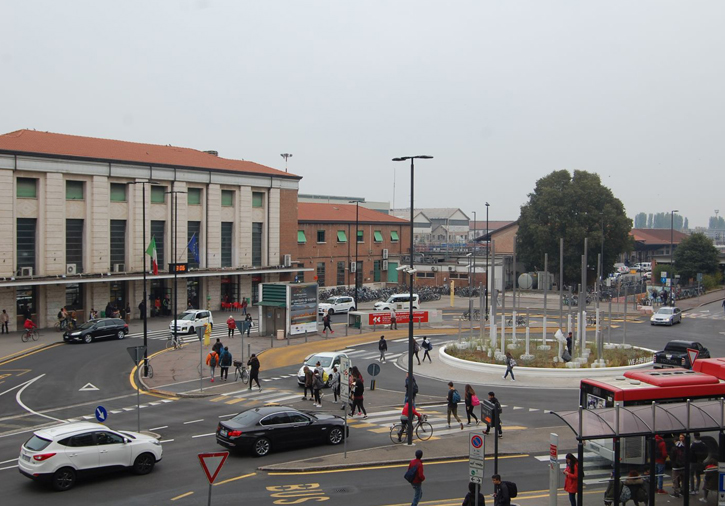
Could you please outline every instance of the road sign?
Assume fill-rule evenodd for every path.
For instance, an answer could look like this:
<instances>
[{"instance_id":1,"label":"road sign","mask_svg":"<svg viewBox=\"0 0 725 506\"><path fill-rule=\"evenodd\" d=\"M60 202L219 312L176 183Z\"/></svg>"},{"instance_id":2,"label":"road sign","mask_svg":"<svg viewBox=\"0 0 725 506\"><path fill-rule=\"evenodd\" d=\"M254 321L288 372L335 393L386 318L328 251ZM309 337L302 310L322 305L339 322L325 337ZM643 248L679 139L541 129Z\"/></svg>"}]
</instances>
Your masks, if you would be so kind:
<instances>
[{"instance_id":1,"label":"road sign","mask_svg":"<svg viewBox=\"0 0 725 506\"><path fill-rule=\"evenodd\" d=\"M668 274L666 271L662 271L661 273L661 277L662 279L666 279Z\"/></svg>"},{"instance_id":2,"label":"road sign","mask_svg":"<svg viewBox=\"0 0 725 506\"><path fill-rule=\"evenodd\" d=\"M196 333L199 340L200 342L203 338L205 333L205 327L203 326L199 326L201 327L196 327ZM237 324L239 323L238 321Z\"/></svg>"},{"instance_id":3,"label":"road sign","mask_svg":"<svg viewBox=\"0 0 725 506\"><path fill-rule=\"evenodd\" d=\"M692 367L699 356L699 350L687 348L688 357L690 362L690 366Z\"/></svg>"},{"instance_id":4,"label":"road sign","mask_svg":"<svg viewBox=\"0 0 725 506\"><path fill-rule=\"evenodd\" d=\"M214 453L201 453L197 455L210 485L213 484L218 474L228 457L229 452L218 452Z\"/></svg>"},{"instance_id":5,"label":"road sign","mask_svg":"<svg viewBox=\"0 0 725 506\"><path fill-rule=\"evenodd\" d=\"M469 440L469 459L474 460L484 460L485 457L484 452L484 439L482 433L477 433L473 432L475 433L471 433Z\"/></svg>"},{"instance_id":6,"label":"road sign","mask_svg":"<svg viewBox=\"0 0 725 506\"><path fill-rule=\"evenodd\" d=\"M341 398L346 402L349 397L350 393L350 389L349 384L351 362L349 357L340 357L340 363L339 367L340 377L340 394Z\"/></svg>"},{"instance_id":7,"label":"road sign","mask_svg":"<svg viewBox=\"0 0 725 506\"><path fill-rule=\"evenodd\" d=\"M381 312L373 312L368 314L369 321L369 325L387 325L391 323L391 313L386 311ZM409 311L405 310L396 311L396 320L397 324L404 324L410 321L410 316ZM419 322L428 323L428 311L414 311L413 316L414 322Z\"/></svg>"},{"instance_id":8,"label":"road sign","mask_svg":"<svg viewBox=\"0 0 725 506\"><path fill-rule=\"evenodd\" d=\"M667 278L663 276L662 278L661 276L661 284L665 285L664 284L666 283L667 279Z\"/></svg>"},{"instance_id":9,"label":"road sign","mask_svg":"<svg viewBox=\"0 0 725 506\"><path fill-rule=\"evenodd\" d=\"M372 377L377 376L380 372L380 367L379 365L375 363L370 363L367 369L368 374Z\"/></svg>"},{"instance_id":10,"label":"road sign","mask_svg":"<svg viewBox=\"0 0 725 506\"><path fill-rule=\"evenodd\" d=\"M135 365L138 366L139 363L144 356L146 350L146 346L136 346L134 347L127 347L128 352Z\"/></svg>"},{"instance_id":11,"label":"road sign","mask_svg":"<svg viewBox=\"0 0 725 506\"><path fill-rule=\"evenodd\" d=\"M481 415L482 421L486 422L489 425L493 425L493 421L496 407L494 403L486 399L480 402L481 408Z\"/></svg>"},{"instance_id":12,"label":"road sign","mask_svg":"<svg viewBox=\"0 0 725 506\"><path fill-rule=\"evenodd\" d=\"M703 278L703 274L698 272L696 278L698 283L702 282Z\"/></svg>"},{"instance_id":13,"label":"road sign","mask_svg":"<svg viewBox=\"0 0 725 506\"><path fill-rule=\"evenodd\" d=\"M560 466L558 460L558 435L555 433L550 433L550 461L549 465L550 469L549 476L549 504L556 504L559 486L559 481L561 474Z\"/></svg>"},{"instance_id":14,"label":"road sign","mask_svg":"<svg viewBox=\"0 0 725 506\"><path fill-rule=\"evenodd\" d=\"M469 436L469 478L471 482L481 484L484 476L485 450L485 439L482 432L471 432Z\"/></svg>"},{"instance_id":15,"label":"road sign","mask_svg":"<svg viewBox=\"0 0 725 506\"><path fill-rule=\"evenodd\" d=\"M97 406L96 410L95 411L95 416L98 421L98 422L102 422L106 421L108 415L106 409L102 406Z\"/></svg>"},{"instance_id":16,"label":"road sign","mask_svg":"<svg viewBox=\"0 0 725 506\"><path fill-rule=\"evenodd\" d=\"M718 489L719 493L718 498L718 506L725 506L725 463L720 462L718 465L719 478L718 483Z\"/></svg>"}]
</instances>

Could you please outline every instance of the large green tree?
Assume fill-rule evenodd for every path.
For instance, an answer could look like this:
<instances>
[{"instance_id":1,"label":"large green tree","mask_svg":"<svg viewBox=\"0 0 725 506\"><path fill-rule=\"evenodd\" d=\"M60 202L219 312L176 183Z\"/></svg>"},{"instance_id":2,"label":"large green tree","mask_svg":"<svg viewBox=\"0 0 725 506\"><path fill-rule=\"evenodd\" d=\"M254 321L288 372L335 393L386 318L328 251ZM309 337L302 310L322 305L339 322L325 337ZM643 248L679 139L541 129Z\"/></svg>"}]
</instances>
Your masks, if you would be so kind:
<instances>
[{"instance_id":1,"label":"large green tree","mask_svg":"<svg viewBox=\"0 0 725 506\"><path fill-rule=\"evenodd\" d=\"M719 267L718 252L711 239L700 233L694 233L681 241L674 251L674 260L676 271L681 275L681 282L685 283L691 278L695 278L697 273L708 274L713 274L717 272Z\"/></svg>"},{"instance_id":2,"label":"large green tree","mask_svg":"<svg viewBox=\"0 0 725 506\"><path fill-rule=\"evenodd\" d=\"M552 173L537 181L534 191L529 194L529 202L521 207L517 244L517 257L530 269L543 269L545 252L549 258L549 269L558 279L559 265L559 239L564 238L564 279L567 284L575 284L581 280L581 258L584 248L584 237L588 238L589 281L596 278L597 255L602 249L602 228L604 233L604 250L603 269L605 277L612 270L618 254L632 249L632 241L629 235L633 222L626 216L622 202L614 196L610 189L602 185L599 175L583 171L575 171L571 175L566 169Z\"/></svg>"}]
</instances>

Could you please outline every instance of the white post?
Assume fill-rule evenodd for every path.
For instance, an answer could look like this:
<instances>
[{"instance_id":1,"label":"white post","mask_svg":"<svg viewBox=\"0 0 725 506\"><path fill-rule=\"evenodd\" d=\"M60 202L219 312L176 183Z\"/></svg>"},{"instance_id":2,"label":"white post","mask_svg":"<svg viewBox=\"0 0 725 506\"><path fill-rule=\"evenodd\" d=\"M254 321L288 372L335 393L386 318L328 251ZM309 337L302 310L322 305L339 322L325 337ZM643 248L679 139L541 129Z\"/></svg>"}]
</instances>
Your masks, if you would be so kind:
<instances>
[{"instance_id":1,"label":"white post","mask_svg":"<svg viewBox=\"0 0 725 506\"><path fill-rule=\"evenodd\" d=\"M558 435L555 433L550 433L550 459L549 466L550 470L549 477L549 506L557 506L557 500L560 477L562 474L558 460Z\"/></svg>"},{"instance_id":2,"label":"white post","mask_svg":"<svg viewBox=\"0 0 725 506\"><path fill-rule=\"evenodd\" d=\"M514 310L512 314L512 344L516 345L517 341L517 312Z\"/></svg>"},{"instance_id":3,"label":"white post","mask_svg":"<svg viewBox=\"0 0 725 506\"><path fill-rule=\"evenodd\" d=\"M506 341L505 334L506 329L505 324L505 316L503 313L501 316L501 353L505 353L505 339Z\"/></svg>"},{"instance_id":4,"label":"white post","mask_svg":"<svg viewBox=\"0 0 725 506\"><path fill-rule=\"evenodd\" d=\"M543 325L542 329L543 337L542 335L543 345L546 346L548 345L547 332L547 318L546 314L543 318Z\"/></svg>"}]
</instances>

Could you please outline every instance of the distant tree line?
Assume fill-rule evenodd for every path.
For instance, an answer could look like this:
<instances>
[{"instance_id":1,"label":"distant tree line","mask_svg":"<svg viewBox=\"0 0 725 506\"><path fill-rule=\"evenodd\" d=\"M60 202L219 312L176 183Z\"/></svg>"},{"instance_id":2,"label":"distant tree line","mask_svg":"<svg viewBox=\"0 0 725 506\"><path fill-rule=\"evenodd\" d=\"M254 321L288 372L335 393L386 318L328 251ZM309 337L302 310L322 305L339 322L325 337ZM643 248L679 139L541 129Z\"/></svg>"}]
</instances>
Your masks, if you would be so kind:
<instances>
[{"instance_id":1,"label":"distant tree line","mask_svg":"<svg viewBox=\"0 0 725 506\"><path fill-rule=\"evenodd\" d=\"M721 230L725 229L725 219L722 217L717 216L713 216L709 218L709 220L708 229L713 230Z\"/></svg>"},{"instance_id":2,"label":"distant tree line","mask_svg":"<svg viewBox=\"0 0 725 506\"><path fill-rule=\"evenodd\" d=\"M689 223L687 218L675 213L673 219L670 212L650 213L649 214L642 212L636 215L634 221L634 228L645 229L668 229L672 226L676 230L681 231L685 231L689 229Z\"/></svg>"}]
</instances>

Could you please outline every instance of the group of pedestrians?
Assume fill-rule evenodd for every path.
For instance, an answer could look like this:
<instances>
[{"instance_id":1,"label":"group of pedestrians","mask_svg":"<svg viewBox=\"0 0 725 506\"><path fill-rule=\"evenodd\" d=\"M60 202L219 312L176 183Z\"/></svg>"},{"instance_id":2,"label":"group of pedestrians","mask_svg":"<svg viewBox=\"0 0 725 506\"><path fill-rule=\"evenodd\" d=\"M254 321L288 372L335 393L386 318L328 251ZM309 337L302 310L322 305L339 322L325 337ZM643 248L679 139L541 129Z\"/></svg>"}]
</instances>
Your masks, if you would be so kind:
<instances>
[{"instance_id":1,"label":"group of pedestrians","mask_svg":"<svg viewBox=\"0 0 725 506\"><path fill-rule=\"evenodd\" d=\"M220 371L219 381L228 381L228 369L233 365L233 358L232 354L227 347L222 344L220 339L218 338L206 358L206 364L210 369L210 381L214 382L216 368L219 367ZM258 358L255 354L251 354L250 359L246 362L249 369L249 390L251 390L254 382L261 392L261 385L259 379L259 373L261 366Z\"/></svg>"}]
</instances>

